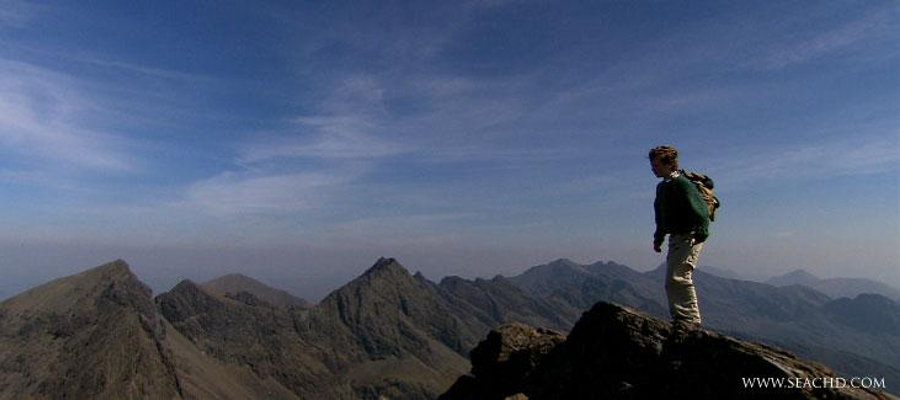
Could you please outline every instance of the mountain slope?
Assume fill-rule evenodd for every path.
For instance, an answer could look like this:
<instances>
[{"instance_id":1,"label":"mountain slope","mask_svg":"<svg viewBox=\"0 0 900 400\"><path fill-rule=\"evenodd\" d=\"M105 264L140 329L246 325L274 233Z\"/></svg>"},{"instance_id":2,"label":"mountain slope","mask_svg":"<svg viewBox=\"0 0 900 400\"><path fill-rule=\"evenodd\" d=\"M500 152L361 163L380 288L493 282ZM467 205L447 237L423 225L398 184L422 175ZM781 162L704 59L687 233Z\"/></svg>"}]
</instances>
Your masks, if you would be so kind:
<instances>
[{"instance_id":1,"label":"mountain slope","mask_svg":"<svg viewBox=\"0 0 900 400\"><path fill-rule=\"evenodd\" d=\"M224 291L221 284L209 288L185 281L157 297L156 302L160 312L176 331L200 351L228 368L247 369L258 379L274 381L296 395L305 398L375 398L379 396L417 398L433 397L445 390L468 366L467 353L487 331L503 323L514 320L559 326L573 323L580 310L567 309L563 312L552 303L532 298L504 279L468 281L450 277L436 285L419 274L412 276L396 259L382 258L357 278L331 293L317 305L309 309L276 306L255 296L248 287L257 293L272 293L272 288L262 291L247 279L231 277L214 282L238 281Z\"/></svg>"},{"instance_id":2,"label":"mountain slope","mask_svg":"<svg viewBox=\"0 0 900 400\"><path fill-rule=\"evenodd\" d=\"M852 299L842 297L825 305L825 310L837 321L861 331L877 334L900 336L900 305L893 300L877 294L861 294Z\"/></svg>"},{"instance_id":3,"label":"mountain slope","mask_svg":"<svg viewBox=\"0 0 900 400\"><path fill-rule=\"evenodd\" d=\"M514 321L561 330L565 330L572 326L582 311L564 303L555 303L532 297L503 277L498 276L490 280L483 279L467 280L457 277L448 277L442 280L438 286L438 290L447 302L451 311L459 315L460 319L468 321L472 331L482 334L501 324ZM471 348L475 343L470 343L465 348Z\"/></svg>"},{"instance_id":4,"label":"mountain slope","mask_svg":"<svg viewBox=\"0 0 900 400\"><path fill-rule=\"evenodd\" d=\"M190 399L270 399L274 400L299 398L296 394L271 377L261 379L247 366L224 363L202 351L187 338L182 335L164 318L160 318L165 336L165 350L174 364L179 384L182 390L183 398Z\"/></svg>"},{"instance_id":5,"label":"mountain slope","mask_svg":"<svg viewBox=\"0 0 900 400\"><path fill-rule=\"evenodd\" d=\"M420 277L412 277L404 267L392 259L381 259L365 273L332 293L312 309L285 308L276 306L242 290L236 294L214 295L201 286L186 280L156 299L159 310L177 331L204 353L233 368L248 368L257 378L275 381L301 398L375 398L379 396L417 398L432 397L445 390L468 365L464 353L483 332L475 333L449 309L435 285Z\"/></svg>"},{"instance_id":6,"label":"mountain slope","mask_svg":"<svg viewBox=\"0 0 900 400\"><path fill-rule=\"evenodd\" d=\"M358 278L330 294L311 311L307 323L307 334L324 347L343 351L345 374L355 385L354 390L361 396L370 396L375 392L389 396L417 394L421 396L433 395L446 389L456 375L468 366L463 355L457 352L463 347L463 338L474 335L467 332L465 325L449 312L440 297L426 281L410 275L406 269L393 259L382 258Z\"/></svg>"},{"instance_id":7,"label":"mountain slope","mask_svg":"<svg viewBox=\"0 0 900 400\"><path fill-rule=\"evenodd\" d=\"M132 275L127 265L120 260L79 274L50 282L0 303L0 398L36 397L41 398L175 398L182 394L171 360L161 349L161 336L149 289Z\"/></svg>"},{"instance_id":8,"label":"mountain slope","mask_svg":"<svg viewBox=\"0 0 900 400\"><path fill-rule=\"evenodd\" d=\"M213 296L191 281L182 281L171 290L156 297L156 302L161 314L177 331L191 342L201 352L209 355L224 365L250 369L254 375L263 380L275 380L300 397L317 397L349 390L346 386L332 380L332 371L317 356L317 348L296 333L294 317L286 310L261 301L245 291L233 298Z\"/></svg>"}]
</instances>

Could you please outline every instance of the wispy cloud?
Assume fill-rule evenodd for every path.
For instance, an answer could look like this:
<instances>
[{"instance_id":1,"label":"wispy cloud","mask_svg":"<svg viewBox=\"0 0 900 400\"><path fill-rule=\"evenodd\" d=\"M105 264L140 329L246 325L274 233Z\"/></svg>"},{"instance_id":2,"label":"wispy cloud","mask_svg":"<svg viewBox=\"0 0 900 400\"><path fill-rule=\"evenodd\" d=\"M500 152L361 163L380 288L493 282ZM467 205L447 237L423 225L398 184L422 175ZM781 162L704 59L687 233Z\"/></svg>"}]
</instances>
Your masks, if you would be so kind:
<instances>
[{"instance_id":1,"label":"wispy cloud","mask_svg":"<svg viewBox=\"0 0 900 400\"><path fill-rule=\"evenodd\" d=\"M747 65L752 68L766 70L776 70L813 61L820 58L852 49L856 45L865 41L880 38L892 38L896 45L897 22L895 5L891 5L887 8L872 10L855 19L849 20L830 29L817 31L810 35L804 35L803 30L795 31L788 35L779 35L776 41L766 43L765 51L759 56L747 60ZM806 23L805 20L798 23Z\"/></svg>"},{"instance_id":2,"label":"wispy cloud","mask_svg":"<svg viewBox=\"0 0 900 400\"><path fill-rule=\"evenodd\" d=\"M0 28L8 27L15 28L20 28L24 26L35 17L39 10L39 7L29 2L18 0L0 0Z\"/></svg>"},{"instance_id":3,"label":"wispy cloud","mask_svg":"<svg viewBox=\"0 0 900 400\"><path fill-rule=\"evenodd\" d=\"M188 189L187 198L189 204L198 207L209 214L226 217L244 215L251 216L258 214L281 214L312 210L322 206L330 199L331 191L335 188L355 180L361 175L360 171L350 169L338 171L321 171L280 175L226 172L209 179L194 184Z\"/></svg>"},{"instance_id":4,"label":"wispy cloud","mask_svg":"<svg viewBox=\"0 0 900 400\"><path fill-rule=\"evenodd\" d=\"M234 161L235 168L194 184L188 189L187 197L189 202L209 213L221 216L300 213L318 209L327 203L334 205L337 193L342 193L348 185L358 182L381 159L404 153L410 149L394 140L385 137L382 91L377 82L367 78L353 76L344 79L320 105L320 115L295 117L279 132L239 144L238 155Z\"/></svg>"},{"instance_id":5,"label":"wispy cloud","mask_svg":"<svg viewBox=\"0 0 900 400\"><path fill-rule=\"evenodd\" d=\"M6 60L0 60L0 147L0 151L7 153L7 158L45 166L75 167L110 172L121 172L135 169L133 161L123 148L127 145L121 137L92 127L90 123L93 114L102 106L67 76L32 65Z\"/></svg>"},{"instance_id":6,"label":"wispy cloud","mask_svg":"<svg viewBox=\"0 0 900 400\"><path fill-rule=\"evenodd\" d=\"M169 80L187 81L194 82L211 80L208 76L177 71L149 66L141 65L94 56L88 56L81 54L76 55L65 55L66 59L87 64L96 67L101 67L119 70L141 75Z\"/></svg>"},{"instance_id":7,"label":"wispy cloud","mask_svg":"<svg viewBox=\"0 0 900 400\"><path fill-rule=\"evenodd\" d=\"M889 134L883 137L844 138L834 139L823 142L763 149L759 149L751 156L721 160L714 162L725 174L722 181L727 181L734 185L757 179L800 179L833 175L840 176L856 176L895 171L900 163L900 139Z\"/></svg>"},{"instance_id":8,"label":"wispy cloud","mask_svg":"<svg viewBox=\"0 0 900 400\"><path fill-rule=\"evenodd\" d=\"M291 129L290 137L280 137L246 145L238 161L243 164L249 164L282 159L302 158L307 159L368 159L396 155L405 151L404 146L375 136L372 132L381 129L376 123L359 116L349 115L345 116L332 116L300 117L295 120L296 127Z\"/></svg>"}]
</instances>

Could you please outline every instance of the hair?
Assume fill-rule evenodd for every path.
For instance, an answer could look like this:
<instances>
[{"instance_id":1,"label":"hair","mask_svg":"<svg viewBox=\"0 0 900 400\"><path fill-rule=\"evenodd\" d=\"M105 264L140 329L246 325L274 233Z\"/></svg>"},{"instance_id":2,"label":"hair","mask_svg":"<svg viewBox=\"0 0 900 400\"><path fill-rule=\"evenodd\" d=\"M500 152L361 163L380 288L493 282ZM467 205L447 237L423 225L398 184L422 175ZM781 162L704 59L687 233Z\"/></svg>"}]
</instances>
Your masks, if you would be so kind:
<instances>
[{"instance_id":1,"label":"hair","mask_svg":"<svg viewBox=\"0 0 900 400\"><path fill-rule=\"evenodd\" d=\"M678 168L678 153L676 148L672 146L666 145L661 146L657 146L650 150L649 154L649 158L652 162L655 159L657 159L664 164L668 165L673 166L674 170Z\"/></svg>"}]
</instances>

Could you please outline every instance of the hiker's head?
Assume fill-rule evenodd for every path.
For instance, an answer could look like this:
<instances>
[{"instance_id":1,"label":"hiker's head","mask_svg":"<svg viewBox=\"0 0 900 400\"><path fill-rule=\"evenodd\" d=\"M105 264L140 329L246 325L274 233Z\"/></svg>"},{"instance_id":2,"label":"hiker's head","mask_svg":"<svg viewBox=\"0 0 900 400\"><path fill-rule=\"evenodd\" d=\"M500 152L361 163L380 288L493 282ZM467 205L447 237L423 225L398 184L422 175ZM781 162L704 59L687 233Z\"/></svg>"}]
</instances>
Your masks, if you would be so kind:
<instances>
[{"instance_id":1,"label":"hiker's head","mask_svg":"<svg viewBox=\"0 0 900 400\"><path fill-rule=\"evenodd\" d=\"M678 152L674 147L665 145L667 146L658 146L650 150L649 157L654 174L658 177L667 177L673 172L678 170Z\"/></svg>"}]
</instances>

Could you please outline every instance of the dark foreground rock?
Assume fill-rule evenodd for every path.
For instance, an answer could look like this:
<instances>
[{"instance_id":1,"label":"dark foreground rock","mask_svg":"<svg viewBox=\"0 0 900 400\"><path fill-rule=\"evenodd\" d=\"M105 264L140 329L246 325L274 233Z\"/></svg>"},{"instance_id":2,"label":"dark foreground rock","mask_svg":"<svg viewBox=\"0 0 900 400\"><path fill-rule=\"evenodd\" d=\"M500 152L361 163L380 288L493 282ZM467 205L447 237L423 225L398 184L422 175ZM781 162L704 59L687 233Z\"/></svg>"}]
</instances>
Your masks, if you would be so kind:
<instances>
[{"instance_id":1,"label":"dark foreground rock","mask_svg":"<svg viewBox=\"0 0 900 400\"><path fill-rule=\"evenodd\" d=\"M602 398L679 398L683 397L718 398L875 399L896 398L878 391L850 387L850 383L823 366L803 360L779 349L740 340L705 330L673 331L669 323L616 305L600 302L582 316L567 338L556 332L532 328L521 324L506 325L494 331L472 351L472 374L460 377L441 399L501 399L513 396L535 399ZM761 382L769 383L770 388L759 388Z\"/></svg>"}]
</instances>

